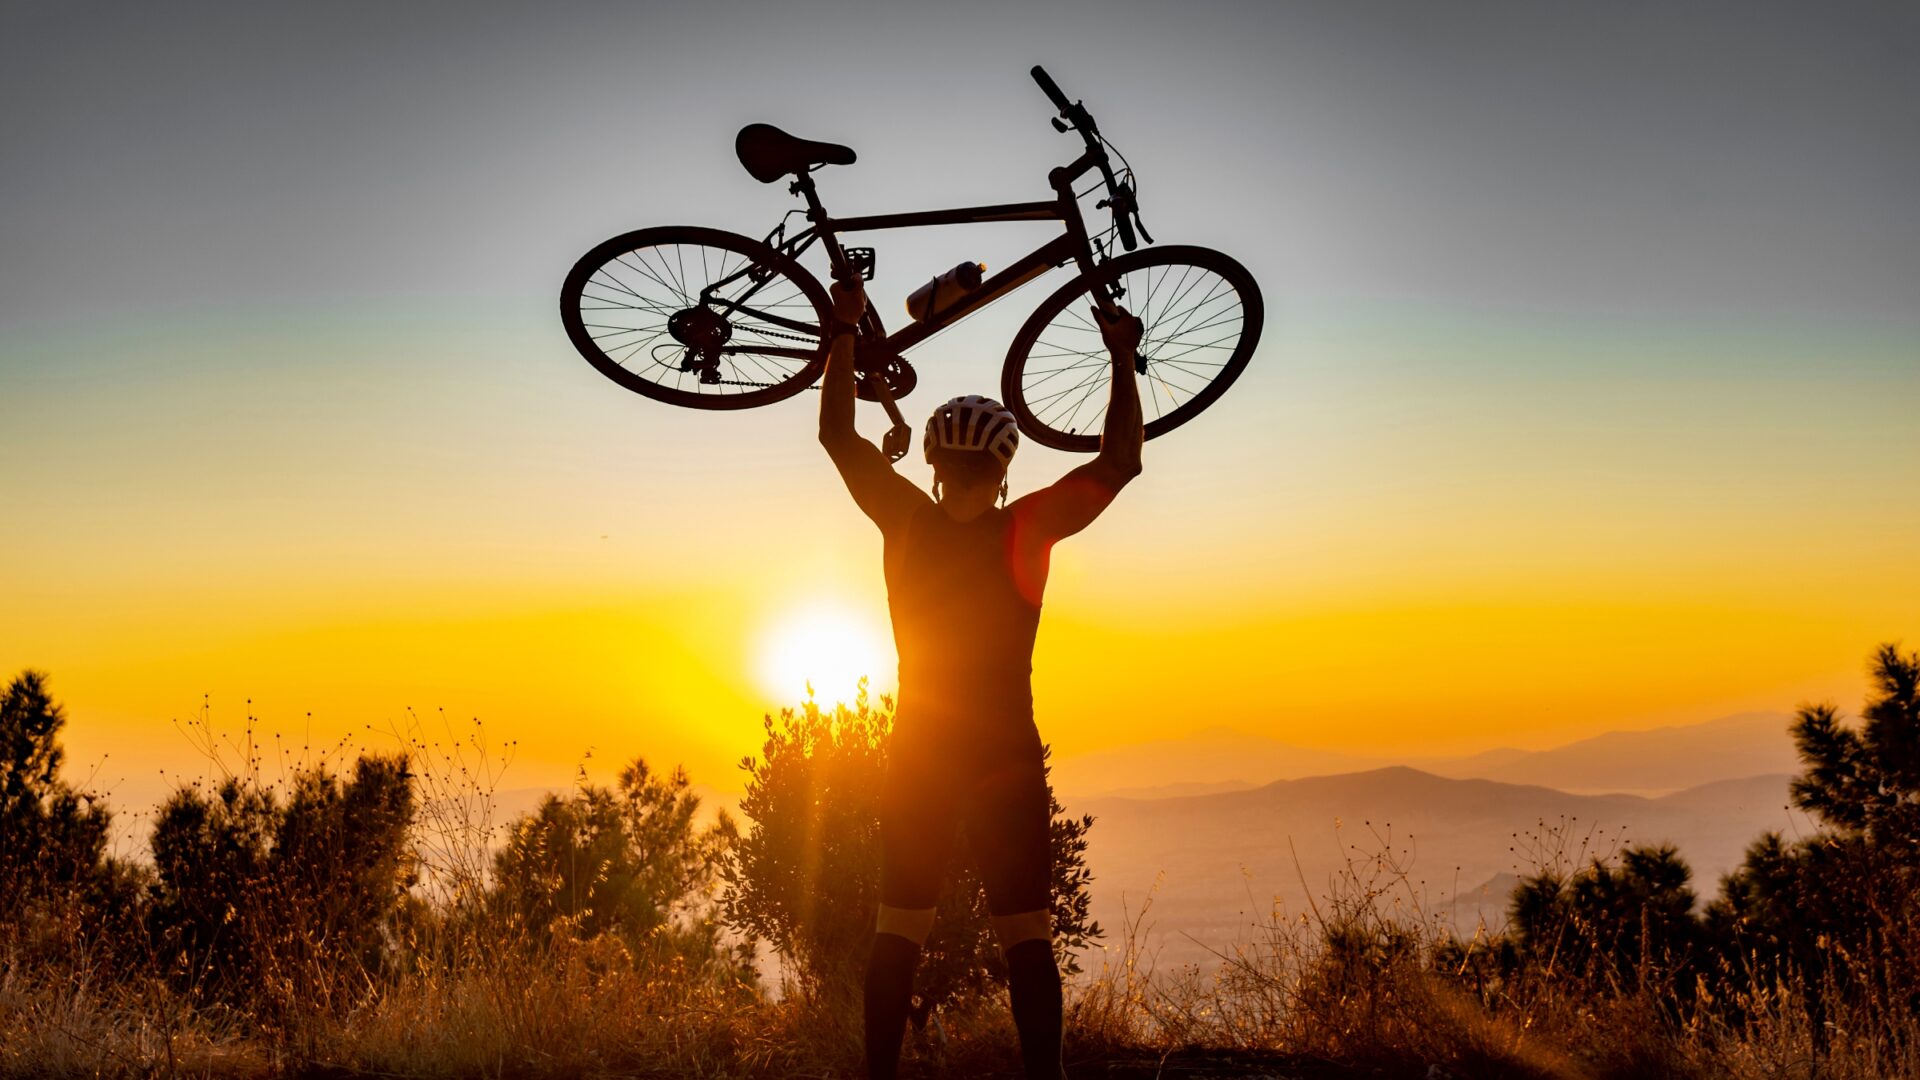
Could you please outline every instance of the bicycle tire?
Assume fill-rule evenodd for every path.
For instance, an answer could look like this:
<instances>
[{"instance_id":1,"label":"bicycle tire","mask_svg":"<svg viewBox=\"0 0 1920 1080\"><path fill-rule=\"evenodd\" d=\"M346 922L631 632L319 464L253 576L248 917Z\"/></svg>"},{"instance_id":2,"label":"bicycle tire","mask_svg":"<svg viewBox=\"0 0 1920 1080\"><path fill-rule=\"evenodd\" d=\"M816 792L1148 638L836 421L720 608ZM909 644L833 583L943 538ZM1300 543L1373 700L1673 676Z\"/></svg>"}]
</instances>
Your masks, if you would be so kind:
<instances>
[{"instance_id":1,"label":"bicycle tire","mask_svg":"<svg viewBox=\"0 0 1920 1080\"><path fill-rule=\"evenodd\" d=\"M560 300L562 321L571 343L596 370L625 388L668 404L701 409L741 409L767 405L790 397L813 384L824 369L830 301L819 281L790 257L753 238L721 230L692 226L658 226L625 233L595 246L576 262L563 283ZM671 324L676 316L702 318L715 354L688 368L700 350L682 340ZM700 302L704 289L731 276L739 281L713 294L721 299Z\"/></svg>"},{"instance_id":2,"label":"bicycle tire","mask_svg":"<svg viewBox=\"0 0 1920 1080\"><path fill-rule=\"evenodd\" d=\"M1046 298L1026 321L1011 346L1002 372L1002 393L1024 436L1059 451L1097 451L1111 377L1111 362L1089 309L1094 306L1094 290L1120 284L1126 293L1118 300L1143 320L1142 354L1148 370L1140 379L1145 435L1150 439L1181 426L1219 399L1245 369L1264 325L1264 303L1257 284L1242 264L1217 250L1189 245L1170 245L1125 254L1071 280ZM1098 406L1080 419L1089 402Z\"/></svg>"}]
</instances>

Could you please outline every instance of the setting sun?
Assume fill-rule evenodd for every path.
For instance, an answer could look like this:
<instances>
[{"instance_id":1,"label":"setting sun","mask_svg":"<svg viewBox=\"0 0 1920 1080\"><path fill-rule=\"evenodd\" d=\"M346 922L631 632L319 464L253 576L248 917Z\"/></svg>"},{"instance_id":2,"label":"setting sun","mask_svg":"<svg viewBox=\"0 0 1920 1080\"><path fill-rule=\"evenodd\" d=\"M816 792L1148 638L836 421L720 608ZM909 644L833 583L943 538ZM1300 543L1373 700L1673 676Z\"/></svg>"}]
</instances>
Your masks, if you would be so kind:
<instances>
[{"instance_id":1,"label":"setting sun","mask_svg":"<svg viewBox=\"0 0 1920 1080\"><path fill-rule=\"evenodd\" d=\"M882 628L847 609L829 604L813 604L785 612L765 629L759 641L757 670L764 689L781 702L795 699L811 687L812 695L823 702L852 701L864 676L875 689L885 689L892 681L893 658Z\"/></svg>"}]
</instances>

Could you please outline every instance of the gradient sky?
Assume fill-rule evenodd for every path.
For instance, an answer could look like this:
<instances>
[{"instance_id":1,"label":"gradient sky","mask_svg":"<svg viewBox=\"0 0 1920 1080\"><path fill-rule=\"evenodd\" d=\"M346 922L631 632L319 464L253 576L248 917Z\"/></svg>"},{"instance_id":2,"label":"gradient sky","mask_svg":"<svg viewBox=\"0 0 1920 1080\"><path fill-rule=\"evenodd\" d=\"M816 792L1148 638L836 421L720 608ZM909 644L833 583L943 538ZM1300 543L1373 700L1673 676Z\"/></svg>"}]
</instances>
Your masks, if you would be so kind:
<instances>
[{"instance_id":1,"label":"gradient sky","mask_svg":"<svg viewBox=\"0 0 1920 1080\"><path fill-rule=\"evenodd\" d=\"M605 236L649 224L696 223L763 235L792 200L746 176L730 154L733 131L753 120L856 146L861 162L820 175L828 206L853 213L1044 197L1044 171L1074 153L1024 72L1041 61L1132 159L1153 235L1235 254L1266 289L1268 333L1242 382L1198 421L1148 446L1146 472L1095 528L1058 549L1035 674L1042 728L1063 753L1225 725L1310 745L1386 754L1550 745L1590 734L1859 695L1868 649L1915 632L1920 605L1920 13L1897 4L1221 4L323 5L0 3L0 491L0 667L46 667L70 710L73 763L136 802L197 759L172 722L199 710L318 742L437 710L520 744L513 784L563 781L581 755L685 762L703 782L731 787L765 710L801 696L768 653L819 620L886 642L878 541L813 441L812 395L744 414L679 411L617 389L582 362L561 334L554 297L572 259ZM923 378L906 411L997 384L1006 342L1058 273L912 355ZM1045 232L1003 225L882 235L874 300L895 325L904 293L961 257L1004 266ZM1074 459L1029 446L1012 471L1015 494L1048 482Z\"/></svg>"}]
</instances>

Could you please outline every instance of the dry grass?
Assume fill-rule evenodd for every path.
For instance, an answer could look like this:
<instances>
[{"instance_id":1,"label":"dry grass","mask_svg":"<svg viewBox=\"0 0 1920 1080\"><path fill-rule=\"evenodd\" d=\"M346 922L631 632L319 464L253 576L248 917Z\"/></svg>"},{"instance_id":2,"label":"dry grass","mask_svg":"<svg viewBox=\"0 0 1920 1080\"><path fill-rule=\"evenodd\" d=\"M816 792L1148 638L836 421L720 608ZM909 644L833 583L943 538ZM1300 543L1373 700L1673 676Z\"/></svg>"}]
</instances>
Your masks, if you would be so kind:
<instances>
[{"instance_id":1,"label":"dry grass","mask_svg":"<svg viewBox=\"0 0 1920 1080\"><path fill-rule=\"evenodd\" d=\"M1530 982L1489 1003L1435 968L1416 931L1379 913L1335 905L1322 915L1272 921L1214 971L1153 972L1149 942L1133 919L1113 959L1070 994L1068 1054L1076 1075L1406 1076L1544 1080L1737 1077L1854 1080L1920 1076L1920 1026L1887 1003L1864 1002L1831 1015L1830 1042L1818 1060L1802 986L1756 984L1726 1011L1675 1024L1672 1003L1646 993L1618 996L1576 978ZM78 953L70 963L24 963L16 948L0 973L0 1075L243 1076L316 1073L421 1076L831 1077L855 1075L859 1059L854 1003L776 998L754 987L721 985L601 938L583 942L507 943L386 979L346 1011L317 1010L268 1025L236 1008L198 1005L157 978L116 979ZM950 1013L913 1041L908 1076L1015 1075L1015 1039L1000 1001L986 1000Z\"/></svg>"},{"instance_id":2,"label":"dry grass","mask_svg":"<svg viewBox=\"0 0 1920 1080\"><path fill-rule=\"evenodd\" d=\"M1816 1025L1809 1007L1811 988L1797 981L1730 978L1730 1000L1716 1000L1703 979L1681 987L1647 961L1628 983L1607 975L1602 964L1562 955L1552 971L1523 970L1490 991L1463 978L1459 959L1490 948L1483 926L1464 936L1427 911L1391 843L1382 838L1378 850L1351 860L1333 895L1290 917L1279 910L1212 970L1155 971L1143 911L1127 919L1118 947L1070 1006L1070 1045L1091 1061L1148 1052L1206 1060L1210 1067L1289 1076L1327 1065L1341 1074L1492 1080L1688 1080L1729 1077L1781 1080L1883 1080L1920 1076L1920 1020L1909 1003L1879 990L1850 999L1827 986L1828 1017ZM1873 970L1883 957L1846 957L1854 984L1879 987L1898 983ZM1920 912L1898 911L1886 930L1920 942ZM1540 860L1553 863L1561 841L1575 842L1584 858L1595 838L1560 835Z\"/></svg>"},{"instance_id":3,"label":"dry grass","mask_svg":"<svg viewBox=\"0 0 1920 1080\"><path fill-rule=\"evenodd\" d=\"M252 1077L268 1075L770 1077L852 1077L859 1067L858 1003L850 993L816 998L743 982L648 943L554 932L536 938L485 912L485 868L498 831L488 803L498 758L475 735L441 745L409 736L424 810L416 824L417 904L388 968L350 972L353 993L305 1003L262 987L258 1011L244 1000L221 1003L128 961L125 943L100 940L84 912L57 911L0 931L0 1076ZM1075 1076L1405 1077L1466 1080L1606 1080L1731 1077L1856 1080L1920 1076L1920 1029L1910 1003L1869 994L1831 1012L1816 1031L1805 985L1752 978L1710 1001L1701 985L1676 987L1647 970L1626 990L1573 957L1487 985L1462 974L1490 945L1480 928L1463 935L1425 910L1388 837L1355 858L1337 887L1306 913L1276 911L1212 969L1156 970L1145 910L1129 916L1105 962L1069 990L1068 1060ZM1002 999L992 995L948 1010L911 1039L906 1076L1017 1076L1017 1042ZM1911 911L1892 931L1920 936ZM1846 958L1871 975L1875 956Z\"/></svg>"}]
</instances>

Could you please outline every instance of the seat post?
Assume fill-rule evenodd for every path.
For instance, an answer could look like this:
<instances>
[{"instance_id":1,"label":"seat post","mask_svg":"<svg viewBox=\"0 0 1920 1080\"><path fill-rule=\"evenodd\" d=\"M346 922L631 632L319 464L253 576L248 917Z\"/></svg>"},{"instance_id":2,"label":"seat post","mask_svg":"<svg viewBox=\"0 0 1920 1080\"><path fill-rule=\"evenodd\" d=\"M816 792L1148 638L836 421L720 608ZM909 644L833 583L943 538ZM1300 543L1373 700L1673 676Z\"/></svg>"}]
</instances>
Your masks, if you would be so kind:
<instances>
[{"instance_id":1,"label":"seat post","mask_svg":"<svg viewBox=\"0 0 1920 1080\"><path fill-rule=\"evenodd\" d=\"M856 273L848 262L829 217L819 199L808 169L795 173L795 179L789 190L805 199L808 208L807 216L827 250L833 270L833 275L837 280L850 281Z\"/></svg>"},{"instance_id":2,"label":"seat post","mask_svg":"<svg viewBox=\"0 0 1920 1080\"><path fill-rule=\"evenodd\" d=\"M816 188L811 178L810 171L803 170L796 173L794 182L790 186L790 192L801 196L807 204L809 220L817 224L825 217L825 212L818 198Z\"/></svg>"}]
</instances>

